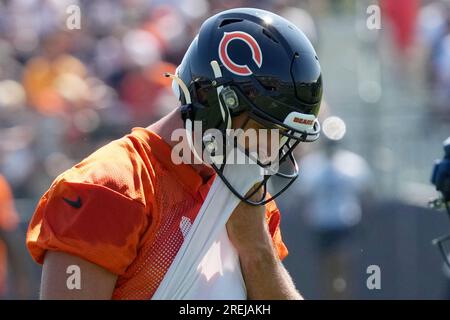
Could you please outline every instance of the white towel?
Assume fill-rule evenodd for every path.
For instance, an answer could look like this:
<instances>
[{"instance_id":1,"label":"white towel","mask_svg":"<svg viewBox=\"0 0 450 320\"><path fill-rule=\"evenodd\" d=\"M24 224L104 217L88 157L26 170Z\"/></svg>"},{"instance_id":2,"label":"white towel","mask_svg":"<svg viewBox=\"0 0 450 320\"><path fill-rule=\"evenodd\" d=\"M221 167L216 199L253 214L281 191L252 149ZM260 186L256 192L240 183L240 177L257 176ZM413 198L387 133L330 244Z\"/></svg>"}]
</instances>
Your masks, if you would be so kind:
<instances>
[{"instance_id":1,"label":"white towel","mask_svg":"<svg viewBox=\"0 0 450 320\"><path fill-rule=\"evenodd\" d=\"M191 228L180 249L152 299L160 300L205 299L216 299L220 300L237 299L247 299L246 290L239 263L239 258L235 249L230 242L226 229L226 222L240 201L228 188L219 177L216 177L204 202ZM226 164L224 172L226 177L241 194L246 194L254 184L262 179L262 170L257 164Z\"/></svg>"}]
</instances>

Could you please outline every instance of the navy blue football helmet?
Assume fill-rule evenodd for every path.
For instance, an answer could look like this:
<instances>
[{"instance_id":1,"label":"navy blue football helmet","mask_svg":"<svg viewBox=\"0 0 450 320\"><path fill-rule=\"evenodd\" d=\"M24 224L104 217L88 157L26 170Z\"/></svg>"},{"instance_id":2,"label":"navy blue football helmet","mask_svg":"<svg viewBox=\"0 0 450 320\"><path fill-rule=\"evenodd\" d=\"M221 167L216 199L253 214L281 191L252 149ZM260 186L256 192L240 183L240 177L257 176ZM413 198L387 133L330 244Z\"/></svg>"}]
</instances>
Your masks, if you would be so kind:
<instances>
[{"instance_id":1,"label":"navy blue football helmet","mask_svg":"<svg viewBox=\"0 0 450 320\"><path fill-rule=\"evenodd\" d=\"M252 194L243 195L236 191L223 174L225 163L218 164L212 163L214 169L234 194L247 203L254 205L262 205L280 195L298 177L298 166L291 152L299 142L310 142L319 138L320 126L317 118L322 98L322 85L321 68L315 51L310 42L301 30L285 19L271 12L250 8L237 8L218 13L206 20L202 25L198 34L190 45L175 75L166 74L173 78L174 90L182 104L182 115L188 135L192 135L192 122L201 120L203 133L207 130L213 128L220 130L225 134L227 129L231 129L232 118L245 112L249 118L269 129L277 128L282 136L282 145L279 152L280 169L274 174L266 176L259 187L265 190L260 200L249 200L260 188L255 188ZM287 183L277 192L268 191L271 195L267 197L267 182L273 176L286 179ZM203 142L203 148L207 148L209 142L206 138ZM269 166L256 160L263 167ZM195 149L191 148L196 156Z\"/></svg>"}]
</instances>

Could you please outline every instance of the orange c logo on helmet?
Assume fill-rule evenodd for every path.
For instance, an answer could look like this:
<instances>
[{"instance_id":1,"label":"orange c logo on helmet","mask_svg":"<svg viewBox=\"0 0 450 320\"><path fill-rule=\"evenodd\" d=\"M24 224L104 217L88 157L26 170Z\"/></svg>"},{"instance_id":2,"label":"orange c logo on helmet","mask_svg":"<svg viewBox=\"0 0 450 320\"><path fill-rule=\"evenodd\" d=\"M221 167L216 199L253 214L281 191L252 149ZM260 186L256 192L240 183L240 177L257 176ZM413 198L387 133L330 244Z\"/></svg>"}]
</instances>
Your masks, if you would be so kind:
<instances>
[{"instance_id":1,"label":"orange c logo on helmet","mask_svg":"<svg viewBox=\"0 0 450 320\"><path fill-rule=\"evenodd\" d=\"M260 47L256 40L249 34L241 31L236 31L232 32L225 32L220 42L219 47L219 56L221 61L226 68L233 73L242 76L247 76L253 73L247 65L241 65L236 63L229 57L228 52L228 46L231 41L235 40L239 40L243 41L248 45L252 52L252 58L256 65L260 68L262 64L262 52Z\"/></svg>"}]
</instances>

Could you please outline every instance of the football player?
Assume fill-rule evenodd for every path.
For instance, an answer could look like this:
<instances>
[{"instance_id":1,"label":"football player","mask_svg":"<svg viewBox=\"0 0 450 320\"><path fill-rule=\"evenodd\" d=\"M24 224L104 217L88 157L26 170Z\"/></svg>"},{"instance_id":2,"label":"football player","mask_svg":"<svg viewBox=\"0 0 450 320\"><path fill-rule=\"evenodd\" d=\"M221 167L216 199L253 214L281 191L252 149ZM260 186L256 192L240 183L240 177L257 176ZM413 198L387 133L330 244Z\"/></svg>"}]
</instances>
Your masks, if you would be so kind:
<instances>
[{"instance_id":1,"label":"football player","mask_svg":"<svg viewBox=\"0 0 450 320\"><path fill-rule=\"evenodd\" d=\"M226 225L229 239L237 251L249 299L302 299L281 261L289 253L282 240L280 229L280 214L273 200L287 188L299 174L292 152L298 143L313 141L318 138L320 129L317 118L322 95L321 69L314 49L303 33L290 22L273 13L257 9L237 8L216 14L205 21L186 53L173 78L173 87L182 105L165 117L145 128L133 128L129 134L104 146L67 171L59 175L40 200L30 223L27 238L27 245L34 260L43 265L41 295L42 299L151 299L175 257L183 242L185 232L193 222L215 178L220 178L241 201L233 212ZM170 139L173 131L182 128L191 154L183 154L183 158L200 153L211 145L205 134L208 129L216 129L226 135L229 129L277 129L281 135L279 151L279 169L273 174L269 174L249 192L242 193L235 189L224 173L225 163L173 163L171 156L173 147L178 144ZM80 267L82 280L79 290L67 290L67 268L74 265ZM196 121L201 123L201 150L196 150L192 143ZM286 181L276 192L267 192L271 177ZM267 169L267 164L256 159L259 165Z\"/></svg>"},{"instance_id":2,"label":"football player","mask_svg":"<svg viewBox=\"0 0 450 320\"><path fill-rule=\"evenodd\" d=\"M443 159L435 161L432 173L431 181L433 185L435 185L437 191L441 193L441 196L429 202L430 207L438 209L445 208L448 215L450 218L450 136L443 142L444 150L444 155ZM450 239L450 235L445 235L433 240L433 244L437 245L441 253L447 268L450 270L450 255L448 249L448 244Z\"/></svg>"}]
</instances>

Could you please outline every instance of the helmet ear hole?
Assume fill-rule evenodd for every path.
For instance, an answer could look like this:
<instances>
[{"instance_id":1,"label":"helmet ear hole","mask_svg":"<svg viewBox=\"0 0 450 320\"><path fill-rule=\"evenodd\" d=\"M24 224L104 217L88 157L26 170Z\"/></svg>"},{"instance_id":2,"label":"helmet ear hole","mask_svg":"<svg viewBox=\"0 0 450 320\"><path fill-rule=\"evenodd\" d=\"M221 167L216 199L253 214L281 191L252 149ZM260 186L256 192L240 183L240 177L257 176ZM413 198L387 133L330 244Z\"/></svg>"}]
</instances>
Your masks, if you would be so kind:
<instances>
[{"instance_id":1,"label":"helmet ear hole","mask_svg":"<svg viewBox=\"0 0 450 320\"><path fill-rule=\"evenodd\" d=\"M224 87L220 94L226 107L231 111L237 109L239 106L239 100L237 95L235 91L229 87Z\"/></svg>"},{"instance_id":2,"label":"helmet ear hole","mask_svg":"<svg viewBox=\"0 0 450 320\"><path fill-rule=\"evenodd\" d=\"M236 116L242 113L246 109L244 104L239 100L239 97L235 90L234 90L230 87L224 87L221 91L220 96L223 106L224 104L229 111L231 116Z\"/></svg>"}]
</instances>

